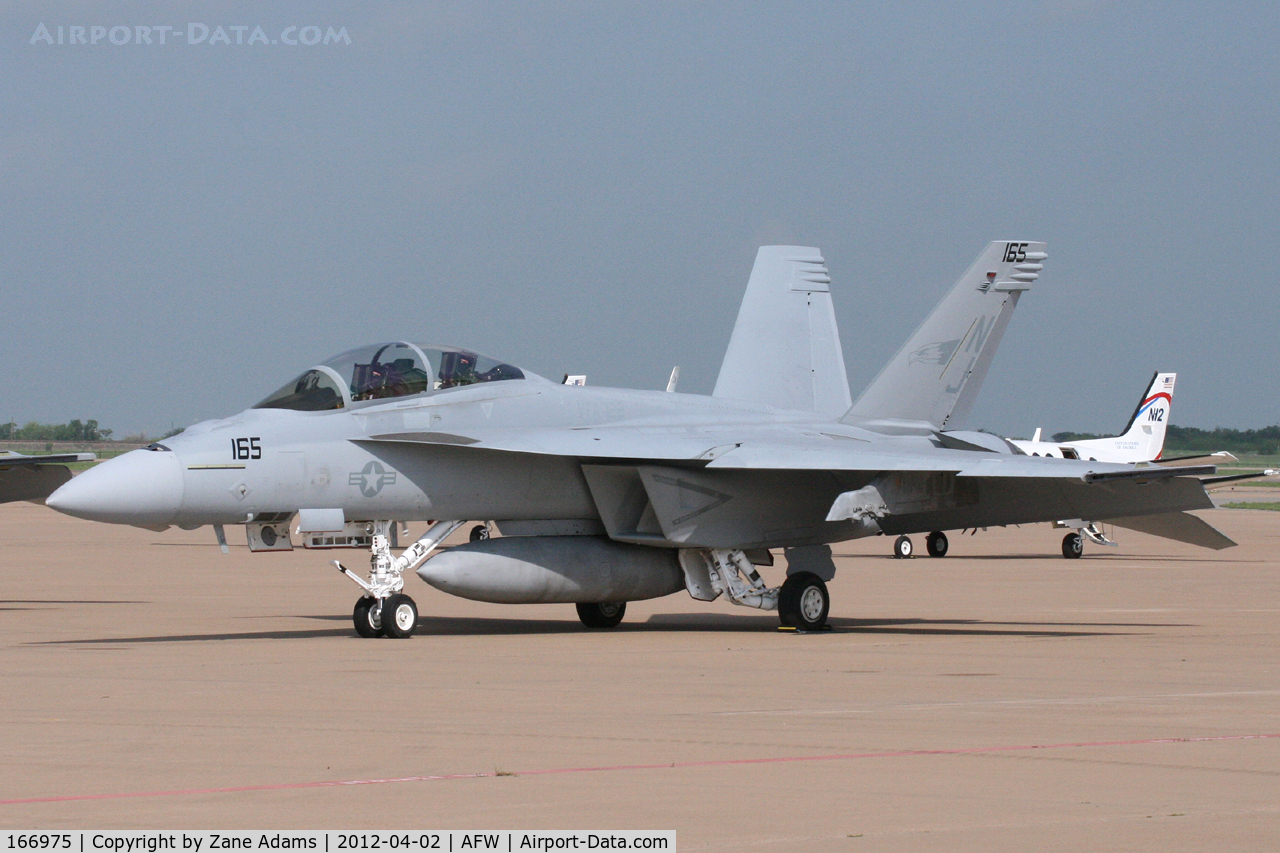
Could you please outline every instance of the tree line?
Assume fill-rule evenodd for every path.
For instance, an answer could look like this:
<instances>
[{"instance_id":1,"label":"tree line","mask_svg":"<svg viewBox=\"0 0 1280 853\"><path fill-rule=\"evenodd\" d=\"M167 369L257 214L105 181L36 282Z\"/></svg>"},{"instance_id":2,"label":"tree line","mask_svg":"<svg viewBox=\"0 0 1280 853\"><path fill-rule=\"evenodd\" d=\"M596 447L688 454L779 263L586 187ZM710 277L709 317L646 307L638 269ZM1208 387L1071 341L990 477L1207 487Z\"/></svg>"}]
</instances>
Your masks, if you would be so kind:
<instances>
[{"instance_id":1,"label":"tree line","mask_svg":"<svg viewBox=\"0 0 1280 853\"><path fill-rule=\"evenodd\" d=\"M33 421L21 426L14 422L0 424L0 440L78 441L83 442L106 441L111 439L113 430L100 427L97 421L92 419L82 422L77 418L66 424L43 424Z\"/></svg>"}]
</instances>

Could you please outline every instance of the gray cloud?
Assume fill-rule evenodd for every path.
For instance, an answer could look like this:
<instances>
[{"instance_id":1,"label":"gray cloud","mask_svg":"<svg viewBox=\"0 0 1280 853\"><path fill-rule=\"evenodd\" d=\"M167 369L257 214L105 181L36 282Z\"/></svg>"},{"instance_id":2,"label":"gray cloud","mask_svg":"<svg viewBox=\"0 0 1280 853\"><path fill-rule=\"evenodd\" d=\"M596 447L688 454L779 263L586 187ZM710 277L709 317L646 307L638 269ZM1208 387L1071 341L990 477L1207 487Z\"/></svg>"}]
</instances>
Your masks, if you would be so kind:
<instances>
[{"instance_id":1,"label":"gray cloud","mask_svg":"<svg viewBox=\"0 0 1280 853\"><path fill-rule=\"evenodd\" d=\"M361 342L394 337L468 344L549 375L585 371L592 383L662 388L673 363L682 365L681 390L710 391L757 244L781 240L821 246L827 259L855 395L990 238L1047 239L1051 250L1045 274L1020 305L972 421L1010 433L1120 427L1151 370L1180 372L1175 423L1247 427L1280 421L1276 296L1277 100L1277 10L1271 5L1061 3L1036 5L450 4L209 4L0 6L4 86L0 91L0 286L9 320L0 348L7 379L0 418L55 420L92 416L120 431L161 429L243 409L308 364ZM38 22L55 25L216 24L346 26L350 46L28 45Z\"/></svg>"}]
</instances>

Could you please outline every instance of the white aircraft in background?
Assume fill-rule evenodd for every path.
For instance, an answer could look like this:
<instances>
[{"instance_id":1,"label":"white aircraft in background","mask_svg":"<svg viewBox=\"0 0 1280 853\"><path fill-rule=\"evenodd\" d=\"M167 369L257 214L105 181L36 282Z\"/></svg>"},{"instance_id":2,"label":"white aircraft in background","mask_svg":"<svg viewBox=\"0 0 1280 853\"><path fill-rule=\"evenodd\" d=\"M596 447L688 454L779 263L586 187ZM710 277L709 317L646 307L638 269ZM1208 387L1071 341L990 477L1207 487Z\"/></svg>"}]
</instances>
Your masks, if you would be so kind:
<instances>
[{"instance_id":1,"label":"white aircraft in background","mask_svg":"<svg viewBox=\"0 0 1280 853\"><path fill-rule=\"evenodd\" d=\"M1031 440L1010 440L1013 444L1029 455L1112 462L1136 463L1158 461L1162 455L1177 374L1156 372L1139 401L1124 430L1117 436L1067 442L1045 442L1041 440L1042 429L1037 427ZM1062 547L1063 556L1069 559L1081 556L1085 537L1094 543L1115 547L1117 543L1108 538L1095 522L1077 519L1055 522L1055 527L1074 530L1064 537ZM1229 454L1214 454L1233 458Z\"/></svg>"},{"instance_id":2,"label":"white aircraft in background","mask_svg":"<svg viewBox=\"0 0 1280 853\"><path fill-rule=\"evenodd\" d=\"M1113 463L1142 463L1153 462L1163 464L1210 458L1217 462L1236 460L1233 455L1225 452L1161 459L1177 374L1156 372L1125 427L1119 435L1094 439L1060 442L1041 441L1042 429L1037 427L1031 440L1005 439L1026 455ZM1081 519L1055 521L1055 527L1073 530L1064 537L1062 548L1063 556L1070 559L1081 556L1085 537L1095 543L1114 547L1117 543L1107 538L1096 522ZM945 556L949 547L946 534L940 531L932 531L925 540L929 556ZM894 547L895 557L911 556L912 547L909 539L900 536Z\"/></svg>"},{"instance_id":3,"label":"white aircraft in background","mask_svg":"<svg viewBox=\"0 0 1280 853\"><path fill-rule=\"evenodd\" d=\"M1163 448L1177 373L1161 373L1157 372L1140 400L1124 430L1116 436L1066 442L1046 442L1041 440L1042 428L1037 428L1031 440L1010 439L1011 443L1028 455L1110 462L1133 463L1159 460Z\"/></svg>"}]
</instances>

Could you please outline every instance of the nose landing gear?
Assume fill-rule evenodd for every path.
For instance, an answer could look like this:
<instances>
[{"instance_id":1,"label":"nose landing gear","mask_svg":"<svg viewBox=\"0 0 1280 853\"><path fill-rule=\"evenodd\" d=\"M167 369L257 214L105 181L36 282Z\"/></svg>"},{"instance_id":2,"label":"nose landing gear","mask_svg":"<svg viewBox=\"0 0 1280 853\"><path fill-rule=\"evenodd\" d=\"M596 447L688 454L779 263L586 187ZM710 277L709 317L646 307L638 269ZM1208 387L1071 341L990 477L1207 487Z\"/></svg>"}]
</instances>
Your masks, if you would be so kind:
<instances>
[{"instance_id":1,"label":"nose landing gear","mask_svg":"<svg viewBox=\"0 0 1280 853\"><path fill-rule=\"evenodd\" d=\"M366 594L357 601L353 610L353 624L358 635L367 638L384 636L403 639L412 636L416 628L418 610L412 598L403 593L403 573L421 564L448 535L462 525L462 521L442 521L435 524L398 557L392 555L389 535L394 521L376 521L371 523L372 539L369 577L367 582L336 560L331 563L364 590Z\"/></svg>"},{"instance_id":2,"label":"nose landing gear","mask_svg":"<svg viewBox=\"0 0 1280 853\"><path fill-rule=\"evenodd\" d=\"M412 598L402 593L397 593L386 598L382 604L380 618L385 635L392 638L408 638L413 634L416 628L418 614L416 605Z\"/></svg>"}]
</instances>

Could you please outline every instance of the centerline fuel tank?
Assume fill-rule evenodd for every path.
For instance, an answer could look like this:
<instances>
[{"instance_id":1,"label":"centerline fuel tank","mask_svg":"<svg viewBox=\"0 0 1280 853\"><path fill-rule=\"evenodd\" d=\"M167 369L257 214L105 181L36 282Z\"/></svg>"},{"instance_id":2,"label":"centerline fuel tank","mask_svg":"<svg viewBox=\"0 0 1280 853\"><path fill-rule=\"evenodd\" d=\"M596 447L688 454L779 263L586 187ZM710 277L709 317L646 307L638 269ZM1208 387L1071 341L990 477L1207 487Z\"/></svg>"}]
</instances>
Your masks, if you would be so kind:
<instances>
[{"instance_id":1,"label":"centerline fuel tank","mask_svg":"<svg viewBox=\"0 0 1280 853\"><path fill-rule=\"evenodd\" d=\"M494 603L593 603L634 601L664 596L686 589L676 550L621 543L597 536L530 536L489 539L456 546L431 558L416 572L424 581L437 589L463 598Z\"/></svg>"}]
</instances>

